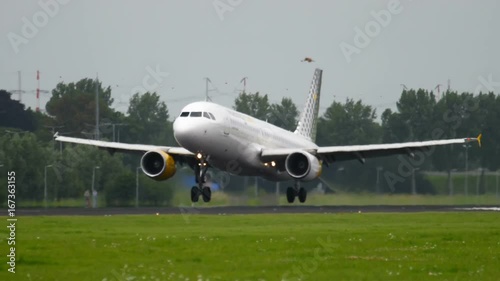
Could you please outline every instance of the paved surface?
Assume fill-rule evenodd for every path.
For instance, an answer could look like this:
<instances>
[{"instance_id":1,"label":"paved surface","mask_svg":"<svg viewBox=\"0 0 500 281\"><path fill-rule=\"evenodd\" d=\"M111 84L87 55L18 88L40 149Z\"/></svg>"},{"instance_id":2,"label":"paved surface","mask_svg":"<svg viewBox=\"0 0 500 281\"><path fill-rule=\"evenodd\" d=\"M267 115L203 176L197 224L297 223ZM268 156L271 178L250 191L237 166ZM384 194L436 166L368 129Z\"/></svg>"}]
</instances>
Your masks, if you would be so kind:
<instances>
[{"instance_id":1,"label":"paved surface","mask_svg":"<svg viewBox=\"0 0 500 281\"><path fill-rule=\"evenodd\" d=\"M39 208L19 208L15 211L17 216L50 216L55 215L78 216L98 216L115 215L164 214L198 214L221 215L244 214L262 214L307 213L374 213L378 212L401 213L424 212L432 212L485 211L500 212L500 207L496 206L452 206L448 205L408 206L400 206L379 205L375 206L262 206L258 207L242 206L212 207L195 207L187 206L171 207L167 208L163 207L139 208L99 208L95 209L79 208L51 208L47 209Z\"/></svg>"}]
</instances>

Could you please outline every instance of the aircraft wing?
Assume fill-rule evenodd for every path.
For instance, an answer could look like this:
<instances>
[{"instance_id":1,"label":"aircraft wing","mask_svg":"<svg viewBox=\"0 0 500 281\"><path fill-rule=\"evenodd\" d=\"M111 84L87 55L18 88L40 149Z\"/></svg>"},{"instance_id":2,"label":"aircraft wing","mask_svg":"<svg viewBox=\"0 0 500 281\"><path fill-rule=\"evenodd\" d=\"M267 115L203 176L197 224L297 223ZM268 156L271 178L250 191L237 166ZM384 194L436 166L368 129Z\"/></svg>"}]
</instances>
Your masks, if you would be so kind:
<instances>
[{"instance_id":1,"label":"aircraft wing","mask_svg":"<svg viewBox=\"0 0 500 281\"><path fill-rule=\"evenodd\" d=\"M182 147L159 146L153 145L134 144L111 142L78 138L60 136L56 133L53 138L57 141L78 144L89 145L99 147L97 148L108 150L111 154L117 151L124 152L133 152L144 153L148 151L152 151L159 150L163 151L173 156L175 160L179 160L182 162L188 162L186 158L193 158L196 156L191 152Z\"/></svg>"},{"instance_id":2,"label":"aircraft wing","mask_svg":"<svg viewBox=\"0 0 500 281\"><path fill-rule=\"evenodd\" d=\"M481 146L481 134L477 138L464 138L415 142L396 143L386 144L357 145L343 146L334 146L320 147L313 149L292 149L288 148L284 149L263 149L261 156L264 162L281 159L287 156L291 153L299 151L306 151L316 156L328 164L337 161L343 161L356 159L363 163L364 163L366 158L370 158L401 154L405 154L413 156L416 151L428 151L431 147L452 144L460 144L472 142L478 142Z\"/></svg>"}]
</instances>

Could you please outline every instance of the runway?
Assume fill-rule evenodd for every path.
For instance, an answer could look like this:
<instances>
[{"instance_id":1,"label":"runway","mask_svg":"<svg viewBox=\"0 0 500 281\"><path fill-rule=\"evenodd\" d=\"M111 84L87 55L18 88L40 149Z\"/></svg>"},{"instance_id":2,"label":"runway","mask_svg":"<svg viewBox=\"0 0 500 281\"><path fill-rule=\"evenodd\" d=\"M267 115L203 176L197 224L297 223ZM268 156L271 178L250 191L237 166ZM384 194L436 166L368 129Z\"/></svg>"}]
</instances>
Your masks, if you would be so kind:
<instances>
[{"instance_id":1,"label":"runway","mask_svg":"<svg viewBox=\"0 0 500 281\"><path fill-rule=\"evenodd\" d=\"M17 216L100 216L123 215L164 215L168 214L172 215L177 214L194 215L198 214L203 215L230 215L253 214L302 214L306 213L317 214L360 213L406 213L429 212L500 212L500 206L482 206L462 205L458 206L444 205L409 205L405 206L383 205L357 206L260 206L256 207L246 206L234 206L212 207L207 206L199 207L195 207L184 205L176 207L145 207L135 208L131 207L127 208L57 208L19 208L15 211Z\"/></svg>"}]
</instances>

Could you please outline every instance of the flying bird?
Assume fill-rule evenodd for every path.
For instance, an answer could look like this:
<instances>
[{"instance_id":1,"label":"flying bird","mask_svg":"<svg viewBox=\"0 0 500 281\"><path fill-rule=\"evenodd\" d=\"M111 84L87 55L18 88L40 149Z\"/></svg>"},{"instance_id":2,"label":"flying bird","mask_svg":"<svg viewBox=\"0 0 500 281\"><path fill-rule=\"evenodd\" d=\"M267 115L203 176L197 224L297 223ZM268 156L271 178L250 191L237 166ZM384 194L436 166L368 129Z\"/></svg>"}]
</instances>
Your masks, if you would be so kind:
<instances>
[{"instance_id":1,"label":"flying bird","mask_svg":"<svg viewBox=\"0 0 500 281\"><path fill-rule=\"evenodd\" d=\"M301 62L307 62L310 63L315 61L313 59L309 57L305 57Z\"/></svg>"}]
</instances>

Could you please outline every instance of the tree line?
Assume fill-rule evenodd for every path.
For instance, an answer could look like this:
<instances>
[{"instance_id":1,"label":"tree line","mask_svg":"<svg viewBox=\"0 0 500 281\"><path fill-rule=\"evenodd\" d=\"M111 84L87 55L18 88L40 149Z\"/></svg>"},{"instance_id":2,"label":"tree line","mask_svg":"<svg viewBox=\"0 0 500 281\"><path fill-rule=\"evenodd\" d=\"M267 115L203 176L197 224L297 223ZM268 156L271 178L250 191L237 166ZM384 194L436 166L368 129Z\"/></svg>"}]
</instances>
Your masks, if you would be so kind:
<instances>
[{"instance_id":1,"label":"tree line","mask_svg":"<svg viewBox=\"0 0 500 281\"><path fill-rule=\"evenodd\" d=\"M18 182L18 196L24 200L41 201L44 195L45 177L50 188L48 196L51 200L82 197L85 190L90 188L90 180L95 173L95 187L106 199L107 205L122 205L133 204L135 193L133 188L140 155L130 154L111 154L90 147L56 143L53 139L53 132L75 137L94 138L96 134L95 112L96 108L96 87L99 92L100 125L99 132L100 138L112 141L166 145L176 145L167 105L157 93L134 94L130 99L126 114L113 109L113 100L110 87L104 87L101 82L88 78L72 83L59 83L52 92L52 96L46 105L46 113L35 112L11 98L11 94L0 89L0 158L1 170L16 170ZM419 171L445 171L450 175L453 170L464 171L467 156L469 170L484 167L495 172L500 166L500 96L492 92L475 94L448 91L438 100L433 92L422 89L404 89L396 105L396 109L385 109L379 117L375 109L361 100L349 99L331 102L319 119L316 141L319 146L385 143L477 136L480 132L484 134L483 148L479 149L476 145L453 145L436 148L418 159L403 155L368 160L364 165L356 161L339 162L324 168L322 179L333 184L338 189L354 191L374 191L374 182L377 177L377 190L381 192L411 192L411 181L416 180L419 187L418 192L433 192L433 186L422 177ZM300 112L292 99L285 97L279 102L271 103L267 94L242 92L234 99L234 109L289 130L294 130ZM172 187L185 184L174 178L168 181L157 182L143 178L141 182L141 204L168 205L173 195ZM241 190L245 181L237 177L231 177L230 184L226 188L229 192ZM264 187L273 187L271 183L264 183ZM0 177L5 181L5 172Z\"/></svg>"},{"instance_id":2,"label":"tree line","mask_svg":"<svg viewBox=\"0 0 500 281\"><path fill-rule=\"evenodd\" d=\"M388 192L411 192L412 181L415 180L420 192L435 193L433 186L425 180L419 171L443 171L448 173L448 182L452 171L464 171L467 156L468 169L486 168L492 171L498 170L500 163L500 97L492 92L475 94L464 92L446 91L439 100L433 92L423 89L405 89L396 103L396 110L387 109L382 112L379 120L375 109L359 100L349 99L342 101L334 101L319 118L316 142L321 146L390 143L466 137L476 137L480 132L485 136L481 150L476 144L460 145L452 145L433 148L418 159L402 155L367 160L366 164L362 165L357 161L350 161L334 163L333 167L324 168L323 177L345 189L360 191L373 191L375 180L379 177L378 190ZM281 104L271 106L266 95L262 96L257 94L242 94L236 99L235 109L279 126L283 126L283 122L288 124L287 129L294 129L298 116L297 108L289 98L283 98ZM253 106L258 105L260 109L250 108L245 101L249 101ZM282 112L282 108L293 108Z\"/></svg>"}]
</instances>

